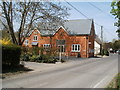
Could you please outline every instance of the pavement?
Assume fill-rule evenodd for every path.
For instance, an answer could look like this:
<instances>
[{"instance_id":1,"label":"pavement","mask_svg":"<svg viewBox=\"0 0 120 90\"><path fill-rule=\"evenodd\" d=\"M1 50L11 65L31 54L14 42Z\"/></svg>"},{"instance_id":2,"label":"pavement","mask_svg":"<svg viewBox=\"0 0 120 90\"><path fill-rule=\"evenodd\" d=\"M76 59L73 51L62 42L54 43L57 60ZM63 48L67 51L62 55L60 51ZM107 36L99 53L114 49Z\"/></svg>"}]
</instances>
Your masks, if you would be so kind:
<instances>
[{"instance_id":1,"label":"pavement","mask_svg":"<svg viewBox=\"0 0 120 90\"><path fill-rule=\"evenodd\" d=\"M30 62L25 62L25 66L31 68L29 69L34 69L34 71L17 75L13 77L4 79L2 81L2 87L5 88L105 88L106 86L118 72L118 56L116 55L111 55L108 57L98 58L80 59L77 58L76 60L72 59L65 63L51 64L45 64Z\"/></svg>"}]
</instances>

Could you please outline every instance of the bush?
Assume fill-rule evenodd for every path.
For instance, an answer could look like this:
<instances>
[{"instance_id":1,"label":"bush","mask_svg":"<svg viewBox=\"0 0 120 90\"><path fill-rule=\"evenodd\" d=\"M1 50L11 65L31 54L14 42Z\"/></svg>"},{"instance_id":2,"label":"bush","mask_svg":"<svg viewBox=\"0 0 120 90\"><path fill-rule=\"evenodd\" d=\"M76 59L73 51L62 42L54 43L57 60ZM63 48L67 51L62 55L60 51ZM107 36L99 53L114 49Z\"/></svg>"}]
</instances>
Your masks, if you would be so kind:
<instances>
[{"instance_id":1,"label":"bush","mask_svg":"<svg viewBox=\"0 0 120 90\"><path fill-rule=\"evenodd\" d=\"M105 49L104 54L107 56L109 56L109 52L106 50Z\"/></svg>"},{"instance_id":2,"label":"bush","mask_svg":"<svg viewBox=\"0 0 120 90\"><path fill-rule=\"evenodd\" d=\"M51 56L46 55L42 54L44 55L39 55L34 58L36 62L43 63L53 63L57 62L57 59L56 59Z\"/></svg>"},{"instance_id":3,"label":"bush","mask_svg":"<svg viewBox=\"0 0 120 90\"><path fill-rule=\"evenodd\" d=\"M4 64L14 66L18 65L20 62L21 48L22 47L12 44L4 45L6 44L2 45L2 64Z\"/></svg>"},{"instance_id":4,"label":"bush","mask_svg":"<svg viewBox=\"0 0 120 90\"><path fill-rule=\"evenodd\" d=\"M109 56L109 52L107 50L103 49L101 53L101 55L104 55Z\"/></svg>"},{"instance_id":5,"label":"bush","mask_svg":"<svg viewBox=\"0 0 120 90\"><path fill-rule=\"evenodd\" d=\"M30 61L30 57L31 55L27 53L26 54L22 54L21 56L21 60L24 61Z\"/></svg>"},{"instance_id":6,"label":"bush","mask_svg":"<svg viewBox=\"0 0 120 90\"><path fill-rule=\"evenodd\" d=\"M39 60L39 56L37 55L33 55L30 57L30 61L33 62L38 61Z\"/></svg>"},{"instance_id":7,"label":"bush","mask_svg":"<svg viewBox=\"0 0 120 90\"><path fill-rule=\"evenodd\" d=\"M64 63L66 61L62 59L61 58L61 62Z\"/></svg>"},{"instance_id":8,"label":"bush","mask_svg":"<svg viewBox=\"0 0 120 90\"><path fill-rule=\"evenodd\" d=\"M55 63L56 61L57 60L53 59L49 58L51 59L43 60L43 63Z\"/></svg>"}]
</instances>

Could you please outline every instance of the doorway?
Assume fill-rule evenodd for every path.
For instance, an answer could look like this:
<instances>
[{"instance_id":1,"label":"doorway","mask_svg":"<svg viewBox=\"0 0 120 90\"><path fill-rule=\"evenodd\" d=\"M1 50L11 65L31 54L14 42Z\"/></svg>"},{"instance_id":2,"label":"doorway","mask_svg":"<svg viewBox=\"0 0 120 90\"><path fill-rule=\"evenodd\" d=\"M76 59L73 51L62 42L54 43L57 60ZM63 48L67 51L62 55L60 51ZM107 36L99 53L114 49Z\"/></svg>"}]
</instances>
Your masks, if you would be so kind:
<instances>
[{"instance_id":1,"label":"doorway","mask_svg":"<svg viewBox=\"0 0 120 90\"><path fill-rule=\"evenodd\" d=\"M62 53L66 52L65 51L65 45L58 45L58 51Z\"/></svg>"}]
</instances>

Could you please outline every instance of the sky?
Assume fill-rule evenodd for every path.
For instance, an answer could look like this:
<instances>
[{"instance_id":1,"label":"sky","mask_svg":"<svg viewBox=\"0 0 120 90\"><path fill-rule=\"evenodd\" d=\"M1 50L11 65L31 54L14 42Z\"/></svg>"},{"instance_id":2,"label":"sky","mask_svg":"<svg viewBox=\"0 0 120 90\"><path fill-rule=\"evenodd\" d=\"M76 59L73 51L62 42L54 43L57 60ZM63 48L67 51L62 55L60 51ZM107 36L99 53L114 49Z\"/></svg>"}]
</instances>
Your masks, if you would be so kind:
<instances>
[{"instance_id":1,"label":"sky","mask_svg":"<svg viewBox=\"0 0 120 90\"><path fill-rule=\"evenodd\" d=\"M114 39L118 39L117 34L116 32L117 28L118 27L114 26L114 22L118 21L114 18L114 16L110 14L111 8L111 4L110 0L107 2L101 1L103 2L83 2L79 1L73 2L69 0L65 0L67 1L73 6L76 8L86 16L90 19L93 19L96 24L94 24L95 28L95 32L99 37L100 39L101 33L101 27L99 26L103 26L103 40L106 42L110 42ZM70 8L72 10L67 11L70 13L70 17L69 15L68 20L81 19L88 19L82 15L67 3L64 1L65 2L60 2L64 5Z\"/></svg>"},{"instance_id":2,"label":"sky","mask_svg":"<svg viewBox=\"0 0 120 90\"><path fill-rule=\"evenodd\" d=\"M106 42L110 42L114 39L118 39L117 33L116 32L117 28L118 27L114 26L114 24L117 20L115 19L113 15L110 14L111 8L111 4L112 0L50 0L53 2L57 2L56 1L58 2L56 3L61 2L61 4L70 8L72 10L67 11L70 13L70 17L69 15L68 20L81 19L88 19L82 15L67 3L68 2L73 6L76 8L82 13L90 19L93 19L95 23L94 25L95 27L95 32L99 37L100 39L101 35L101 27L99 26L103 26L103 40ZM15 28L19 27L16 24ZM38 1L40 1L38 0L36 0ZM43 0L40 0L41 1ZM96 25L97 24L99 25Z\"/></svg>"}]
</instances>

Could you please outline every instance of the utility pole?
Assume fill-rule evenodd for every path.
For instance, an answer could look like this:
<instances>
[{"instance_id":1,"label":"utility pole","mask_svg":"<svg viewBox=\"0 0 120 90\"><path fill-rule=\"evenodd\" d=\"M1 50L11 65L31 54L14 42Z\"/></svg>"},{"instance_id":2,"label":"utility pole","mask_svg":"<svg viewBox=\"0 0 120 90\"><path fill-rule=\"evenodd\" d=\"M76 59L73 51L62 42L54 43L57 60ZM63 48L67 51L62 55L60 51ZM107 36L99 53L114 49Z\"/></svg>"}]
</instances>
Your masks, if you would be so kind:
<instances>
[{"instance_id":1,"label":"utility pole","mask_svg":"<svg viewBox=\"0 0 120 90\"><path fill-rule=\"evenodd\" d=\"M103 52L104 54L103 49L103 26L101 26L101 40L102 44L101 49L101 54L103 57Z\"/></svg>"}]
</instances>

